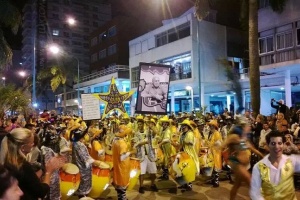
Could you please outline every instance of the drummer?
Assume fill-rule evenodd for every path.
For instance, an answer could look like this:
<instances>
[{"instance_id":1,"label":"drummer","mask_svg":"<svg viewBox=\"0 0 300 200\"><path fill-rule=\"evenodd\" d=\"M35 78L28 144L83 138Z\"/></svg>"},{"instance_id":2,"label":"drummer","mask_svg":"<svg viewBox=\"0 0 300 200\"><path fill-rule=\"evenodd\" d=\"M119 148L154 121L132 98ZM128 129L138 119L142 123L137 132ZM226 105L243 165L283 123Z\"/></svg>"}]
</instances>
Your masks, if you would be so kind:
<instances>
[{"instance_id":1,"label":"drummer","mask_svg":"<svg viewBox=\"0 0 300 200\"><path fill-rule=\"evenodd\" d=\"M161 149L164 155L164 159L162 169L162 175L160 178L160 179L165 180L169 180L169 172L168 168L170 163L170 161L172 154L171 136L171 132L169 126L170 121L169 120L168 116L164 116L159 120L161 124L162 127L160 135L161 140L159 144L159 146Z\"/></svg>"},{"instance_id":2,"label":"drummer","mask_svg":"<svg viewBox=\"0 0 300 200\"><path fill-rule=\"evenodd\" d=\"M196 169L196 173L199 174L200 171L199 162L198 156L195 150L195 139L193 131L193 127L188 119L185 119L181 124L181 130L180 141L179 146L180 144L180 151L187 153L192 159L193 160L197 170ZM182 189L184 189L188 191L192 190L192 183L190 182L179 187Z\"/></svg>"},{"instance_id":3,"label":"drummer","mask_svg":"<svg viewBox=\"0 0 300 200\"><path fill-rule=\"evenodd\" d=\"M156 127L156 123L154 119L150 119L149 123L148 121L148 125L145 130L145 128L143 119L139 119L137 122L138 129L135 133L134 137L136 138L136 142L135 147L137 151L137 157L141 162L140 167L141 165L141 174L139 178L140 184L139 193L145 193L143 185L144 179L144 175L145 175L147 171L150 175L151 183L151 187L150 187L152 191L158 191L158 190L155 184L156 175L157 171L156 162L157 155L155 150L156 146L153 146L153 142L155 139L156 134L157 136L158 131Z\"/></svg>"}]
</instances>

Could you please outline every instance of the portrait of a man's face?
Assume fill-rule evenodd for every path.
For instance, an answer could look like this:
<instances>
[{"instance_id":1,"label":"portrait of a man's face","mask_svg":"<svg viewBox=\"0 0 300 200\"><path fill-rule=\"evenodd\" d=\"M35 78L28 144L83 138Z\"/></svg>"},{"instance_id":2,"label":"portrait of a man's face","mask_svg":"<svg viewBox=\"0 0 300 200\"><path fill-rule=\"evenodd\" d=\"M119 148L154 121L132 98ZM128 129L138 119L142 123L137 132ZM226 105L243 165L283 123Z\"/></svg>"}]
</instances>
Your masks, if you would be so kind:
<instances>
[{"instance_id":1,"label":"portrait of a man's face","mask_svg":"<svg viewBox=\"0 0 300 200\"><path fill-rule=\"evenodd\" d=\"M165 65L161 65L149 63L140 63L140 78L139 82L137 98L136 107L136 113L153 114L166 114L167 110L168 93L169 87L170 72L171 66Z\"/></svg>"}]
</instances>

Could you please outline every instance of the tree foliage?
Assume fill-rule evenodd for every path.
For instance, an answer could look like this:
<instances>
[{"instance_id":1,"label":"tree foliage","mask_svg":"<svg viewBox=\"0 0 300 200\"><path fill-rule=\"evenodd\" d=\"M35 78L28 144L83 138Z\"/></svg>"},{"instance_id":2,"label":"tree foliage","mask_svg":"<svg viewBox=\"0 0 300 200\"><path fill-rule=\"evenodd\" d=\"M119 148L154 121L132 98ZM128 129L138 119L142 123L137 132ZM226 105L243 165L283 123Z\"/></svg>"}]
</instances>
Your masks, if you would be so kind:
<instances>
[{"instance_id":1,"label":"tree foliage","mask_svg":"<svg viewBox=\"0 0 300 200\"><path fill-rule=\"evenodd\" d=\"M12 4L11 4L9 0L0 0L0 69L3 69L7 64L11 63L12 57L12 51L4 36L3 29L1 28L5 27L9 28L13 34L17 34L19 27L21 23L21 14L17 7L16 7Z\"/></svg>"},{"instance_id":2,"label":"tree foliage","mask_svg":"<svg viewBox=\"0 0 300 200\"><path fill-rule=\"evenodd\" d=\"M17 89L16 86L12 85L7 85L5 86L0 86L0 118L2 118L7 111L18 111L25 112L25 110L29 107L30 101L28 97L24 95L24 93L21 89Z\"/></svg>"}]
</instances>

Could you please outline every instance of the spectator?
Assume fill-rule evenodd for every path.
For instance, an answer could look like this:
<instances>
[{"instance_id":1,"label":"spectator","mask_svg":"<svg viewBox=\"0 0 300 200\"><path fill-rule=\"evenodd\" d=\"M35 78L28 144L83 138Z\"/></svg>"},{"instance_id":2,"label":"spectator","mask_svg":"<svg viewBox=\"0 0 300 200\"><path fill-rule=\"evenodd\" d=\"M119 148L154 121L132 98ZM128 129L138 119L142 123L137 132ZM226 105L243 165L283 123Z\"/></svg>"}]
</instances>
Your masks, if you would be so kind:
<instances>
[{"instance_id":1,"label":"spectator","mask_svg":"<svg viewBox=\"0 0 300 200\"><path fill-rule=\"evenodd\" d=\"M267 143L266 145L266 137L271 131L270 127L269 126L268 122L264 122L263 125L263 129L261 131L259 141L259 151L264 154L267 152L266 147Z\"/></svg>"},{"instance_id":2,"label":"spectator","mask_svg":"<svg viewBox=\"0 0 300 200\"><path fill-rule=\"evenodd\" d=\"M280 133L282 130L282 126L285 125L286 125L287 127L288 123L286 119L284 119L284 114L282 113L278 113L277 115L276 128Z\"/></svg>"},{"instance_id":3,"label":"spectator","mask_svg":"<svg viewBox=\"0 0 300 200\"><path fill-rule=\"evenodd\" d=\"M283 153L288 155L293 154L297 154L299 153L299 149L298 148L293 142L293 138L291 134L285 134L285 137L286 141L284 143L283 149Z\"/></svg>"},{"instance_id":4,"label":"spectator","mask_svg":"<svg viewBox=\"0 0 300 200\"><path fill-rule=\"evenodd\" d=\"M284 104L284 100L280 100L277 103L276 100L275 99L271 99L271 107L275 109L276 109L276 114L281 113L285 114L284 115L284 118L287 120L289 120L289 115L288 117L289 113L288 115L289 108ZM277 105L274 105L274 101L275 103L276 101Z\"/></svg>"},{"instance_id":5,"label":"spectator","mask_svg":"<svg viewBox=\"0 0 300 200\"><path fill-rule=\"evenodd\" d=\"M40 198L44 198L49 191L50 178L54 170L58 169L62 163L57 159L53 159L45 165L46 171L45 176L43 182L41 183L30 163L26 161L26 155L30 152L32 147L33 147L34 141L33 133L29 130L24 128L15 128L2 140L0 156L0 162L10 169L16 173L16 177L19 182L19 186L24 193L23 199L36 200Z\"/></svg>"},{"instance_id":6,"label":"spectator","mask_svg":"<svg viewBox=\"0 0 300 200\"><path fill-rule=\"evenodd\" d=\"M0 165L0 199L3 200L19 200L23 193L19 186L18 187L18 182L16 178L13 176L11 172L7 170L4 166Z\"/></svg>"}]
</instances>

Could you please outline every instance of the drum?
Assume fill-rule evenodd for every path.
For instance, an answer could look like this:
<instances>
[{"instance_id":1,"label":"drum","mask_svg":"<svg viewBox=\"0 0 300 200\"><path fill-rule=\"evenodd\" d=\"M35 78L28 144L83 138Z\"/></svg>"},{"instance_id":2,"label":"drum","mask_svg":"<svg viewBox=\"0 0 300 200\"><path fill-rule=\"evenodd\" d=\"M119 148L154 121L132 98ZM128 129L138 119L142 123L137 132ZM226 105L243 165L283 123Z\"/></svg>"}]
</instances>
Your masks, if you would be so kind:
<instances>
[{"instance_id":1,"label":"drum","mask_svg":"<svg viewBox=\"0 0 300 200\"><path fill-rule=\"evenodd\" d=\"M140 160L137 158L130 157L130 177L128 189L129 190L133 189L134 187L137 183L138 182L141 171L140 166Z\"/></svg>"},{"instance_id":2,"label":"drum","mask_svg":"<svg viewBox=\"0 0 300 200\"><path fill-rule=\"evenodd\" d=\"M170 173L171 175L177 183L181 185L194 181L196 176L197 171L195 163L192 159L187 153L183 152L179 152L176 157L171 167L170 168Z\"/></svg>"},{"instance_id":3,"label":"drum","mask_svg":"<svg viewBox=\"0 0 300 200\"><path fill-rule=\"evenodd\" d=\"M66 200L67 199L75 193L78 188L80 183L80 179L79 168L75 165L71 163L68 163L64 165L60 171L60 182L61 198L62 200Z\"/></svg>"},{"instance_id":4,"label":"drum","mask_svg":"<svg viewBox=\"0 0 300 200\"><path fill-rule=\"evenodd\" d=\"M209 148L207 147L200 147L199 156L199 162L200 168L202 173L207 176L211 176L213 169L214 165L213 156L210 152Z\"/></svg>"},{"instance_id":5,"label":"drum","mask_svg":"<svg viewBox=\"0 0 300 200\"><path fill-rule=\"evenodd\" d=\"M161 148L158 147L156 150L157 152L157 158L156 163L157 167L161 167L163 165L164 161L164 155L161 149Z\"/></svg>"},{"instance_id":6,"label":"drum","mask_svg":"<svg viewBox=\"0 0 300 200\"><path fill-rule=\"evenodd\" d=\"M94 198L99 198L103 191L106 190L109 185L110 181L110 167L107 163L103 162L100 161L101 164L98 166L93 166L92 169L92 188L88 196Z\"/></svg>"}]
</instances>

